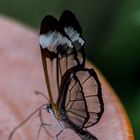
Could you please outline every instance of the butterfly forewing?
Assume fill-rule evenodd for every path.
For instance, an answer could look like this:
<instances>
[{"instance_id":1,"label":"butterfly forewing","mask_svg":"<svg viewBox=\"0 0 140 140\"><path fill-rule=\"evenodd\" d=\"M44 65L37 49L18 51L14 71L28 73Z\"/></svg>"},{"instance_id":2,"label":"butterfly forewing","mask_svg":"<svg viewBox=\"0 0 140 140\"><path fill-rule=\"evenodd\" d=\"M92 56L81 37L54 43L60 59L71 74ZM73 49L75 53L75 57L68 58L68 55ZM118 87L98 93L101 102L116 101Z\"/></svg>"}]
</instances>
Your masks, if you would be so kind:
<instances>
[{"instance_id":1,"label":"butterfly forewing","mask_svg":"<svg viewBox=\"0 0 140 140\"><path fill-rule=\"evenodd\" d=\"M83 67L85 66L85 57L86 57L85 53L84 44L84 40L82 36L82 29L78 21L73 13L69 11L64 11L61 16L60 19L60 24L63 29L65 32L69 37L72 42L72 44L75 50L75 52L77 56L77 61L79 64L80 65Z\"/></svg>"},{"instance_id":2,"label":"butterfly forewing","mask_svg":"<svg viewBox=\"0 0 140 140\"><path fill-rule=\"evenodd\" d=\"M51 99L50 99L52 103L52 99L53 99L54 103L55 101L56 103L57 97L59 94L58 80L57 77L58 77L57 74L57 63L56 61L58 60L54 59L50 60L48 57L47 58L45 54L44 56L42 51L42 58L44 69L45 76L47 85L48 91L49 96L51 96L50 98L53 98Z\"/></svg>"},{"instance_id":3,"label":"butterfly forewing","mask_svg":"<svg viewBox=\"0 0 140 140\"><path fill-rule=\"evenodd\" d=\"M46 16L43 20L41 24L40 38L39 40L41 49L43 65L46 78L47 85L49 93L49 94L54 102L56 103L57 99L59 96L59 90L62 76L64 75L66 71L74 67L81 67L83 66L85 62L85 58L84 51L80 44L77 40L74 42L72 42L71 37L70 35L69 37L69 32L66 32L61 24L61 22L57 21L57 19L51 16ZM81 40L83 46L82 38L79 37ZM75 48L74 43L77 44ZM65 22L65 18L60 18L63 19ZM80 35L77 30L77 32L76 33Z\"/></svg>"}]
</instances>

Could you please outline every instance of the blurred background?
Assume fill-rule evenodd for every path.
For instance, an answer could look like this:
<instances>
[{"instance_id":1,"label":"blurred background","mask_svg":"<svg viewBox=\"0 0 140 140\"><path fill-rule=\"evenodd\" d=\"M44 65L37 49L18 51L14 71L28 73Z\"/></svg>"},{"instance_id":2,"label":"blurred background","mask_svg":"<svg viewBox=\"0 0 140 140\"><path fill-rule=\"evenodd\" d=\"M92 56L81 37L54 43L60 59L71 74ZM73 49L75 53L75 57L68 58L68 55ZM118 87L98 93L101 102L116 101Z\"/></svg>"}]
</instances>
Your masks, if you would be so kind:
<instances>
[{"instance_id":1,"label":"blurred background","mask_svg":"<svg viewBox=\"0 0 140 140\"><path fill-rule=\"evenodd\" d=\"M90 60L99 68L116 91L117 92L127 111L133 126L136 140L139 140L140 136L140 0L82 0L84 1L79 0L75 1L75 0L66 1L66 0L28 0L0 0L0 14L8 16L16 19L36 29L39 29L41 19L47 14L50 14L59 17L62 11L66 9L72 10L76 15L80 22L83 29L83 36L85 37L86 43L85 45L88 59Z\"/></svg>"}]
</instances>

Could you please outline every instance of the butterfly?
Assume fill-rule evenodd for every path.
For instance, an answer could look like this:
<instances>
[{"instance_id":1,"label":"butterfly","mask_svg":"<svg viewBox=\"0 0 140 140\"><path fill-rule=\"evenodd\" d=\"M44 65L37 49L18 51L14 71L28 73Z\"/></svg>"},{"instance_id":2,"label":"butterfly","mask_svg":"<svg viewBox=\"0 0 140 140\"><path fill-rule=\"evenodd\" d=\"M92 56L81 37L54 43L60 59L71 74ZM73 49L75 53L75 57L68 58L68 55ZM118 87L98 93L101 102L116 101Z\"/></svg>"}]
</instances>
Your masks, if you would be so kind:
<instances>
[{"instance_id":1,"label":"butterfly","mask_svg":"<svg viewBox=\"0 0 140 140\"><path fill-rule=\"evenodd\" d=\"M103 104L101 85L97 75L94 69L89 69L85 67L86 56L85 52L84 43L85 42L82 35L82 30L80 25L77 19L74 14L70 11L66 10L62 14L59 20L52 16L48 15L42 20L41 25L39 40L41 52L44 71L48 92L50 102L47 107L48 112L49 112L54 116L59 123L62 128L69 128L76 132L82 140L96 140L98 139L89 132L88 132L86 128L90 127L96 124L100 119L104 111L104 102ZM61 131L57 136L57 139L61 133Z\"/></svg>"}]
</instances>

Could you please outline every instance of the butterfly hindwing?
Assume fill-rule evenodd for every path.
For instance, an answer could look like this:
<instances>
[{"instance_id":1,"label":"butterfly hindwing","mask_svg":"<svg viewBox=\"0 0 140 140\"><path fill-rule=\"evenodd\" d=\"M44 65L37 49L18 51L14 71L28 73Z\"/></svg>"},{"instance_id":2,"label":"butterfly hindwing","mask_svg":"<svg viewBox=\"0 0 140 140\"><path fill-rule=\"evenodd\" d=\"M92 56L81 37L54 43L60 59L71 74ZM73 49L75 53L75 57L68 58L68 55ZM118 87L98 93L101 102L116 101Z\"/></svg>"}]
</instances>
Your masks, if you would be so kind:
<instances>
[{"instance_id":1,"label":"butterfly hindwing","mask_svg":"<svg viewBox=\"0 0 140 140\"><path fill-rule=\"evenodd\" d=\"M87 105L84 96L83 90L79 80L75 74L75 72L74 71L70 72L72 70L68 71L67 71L63 77L62 80L60 91L61 94L59 100L59 110L62 112L63 109L64 113L63 115L66 116L66 123L68 123L72 128L81 129L84 127L84 124L89 117L89 114L87 110Z\"/></svg>"},{"instance_id":2,"label":"butterfly hindwing","mask_svg":"<svg viewBox=\"0 0 140 140\"><path fill-rule=\"evenodd\" d=\"M102 115L103 111L103 104L101 92L101 86L97 76L94 70L92 69L82 68L84 69L76 70L71 70L66 73L63 78L62 84L61 91L61 95L59 103L59 109L64 111L67 118L70 122L70 124L75 124L75 127L79 129L84 127L85 128L89 127L97 123L100 119ZM64 84L63 82L64 80L65 82Z\"/></svg>"},{"instance_id":3,"label":"butterfly hindwing","mask_svg":"<svg viewBox=\"0 0 140 140\"><path fill-rule=\"evenodd\" d=\"M83 89L84 96L88 107L89 117L88 121L85 123L84 127L89 127L97 123L100 119L104 110L103 106L102 93L101 89L101 85L98 79L96 72L95 73L94 69L89 69L85 68L82 70L77 72L76 75L80 82Z\"/></svg>"}]
</instances>

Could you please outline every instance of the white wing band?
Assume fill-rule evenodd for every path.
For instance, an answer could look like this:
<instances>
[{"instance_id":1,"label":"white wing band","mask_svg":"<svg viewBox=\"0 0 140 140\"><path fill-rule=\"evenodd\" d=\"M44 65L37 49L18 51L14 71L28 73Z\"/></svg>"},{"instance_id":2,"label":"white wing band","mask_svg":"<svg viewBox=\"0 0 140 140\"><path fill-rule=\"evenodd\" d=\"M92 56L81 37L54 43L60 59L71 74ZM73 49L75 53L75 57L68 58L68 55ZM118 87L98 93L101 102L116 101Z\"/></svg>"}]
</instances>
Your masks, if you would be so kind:
<instances>
[{"instance_id":1,"label":"white wing band","mask_svg":"<svg viewBox=\"0 0 140 140\"><path fill-rule=\"evenodd\" d=\"M41 46L43 49L48 48L50 49L48 50L52 50L50 47L54 48L55 46L55 48L60 45L62 45L62 46L66 44L69 46L67 47L73 48L71 41L66 37L64 36L60 33L56 31L52 32L48 32L47 34L44 34L40 35L39 42Z\"/></svg>"},{"instance_id":2,"label":"white wing band","mask_svg":"<svg viewBox=\"0 0 140 140\"><path fill-rule=\"evenodd\" d=\"M64 29L65 33L69 36L72 42L78 41L81 45L82 47L84 43L84 41L80 36L80 35L77 31L72 28L74 27L65 27Z\"/></svg>"}]
</instances>

